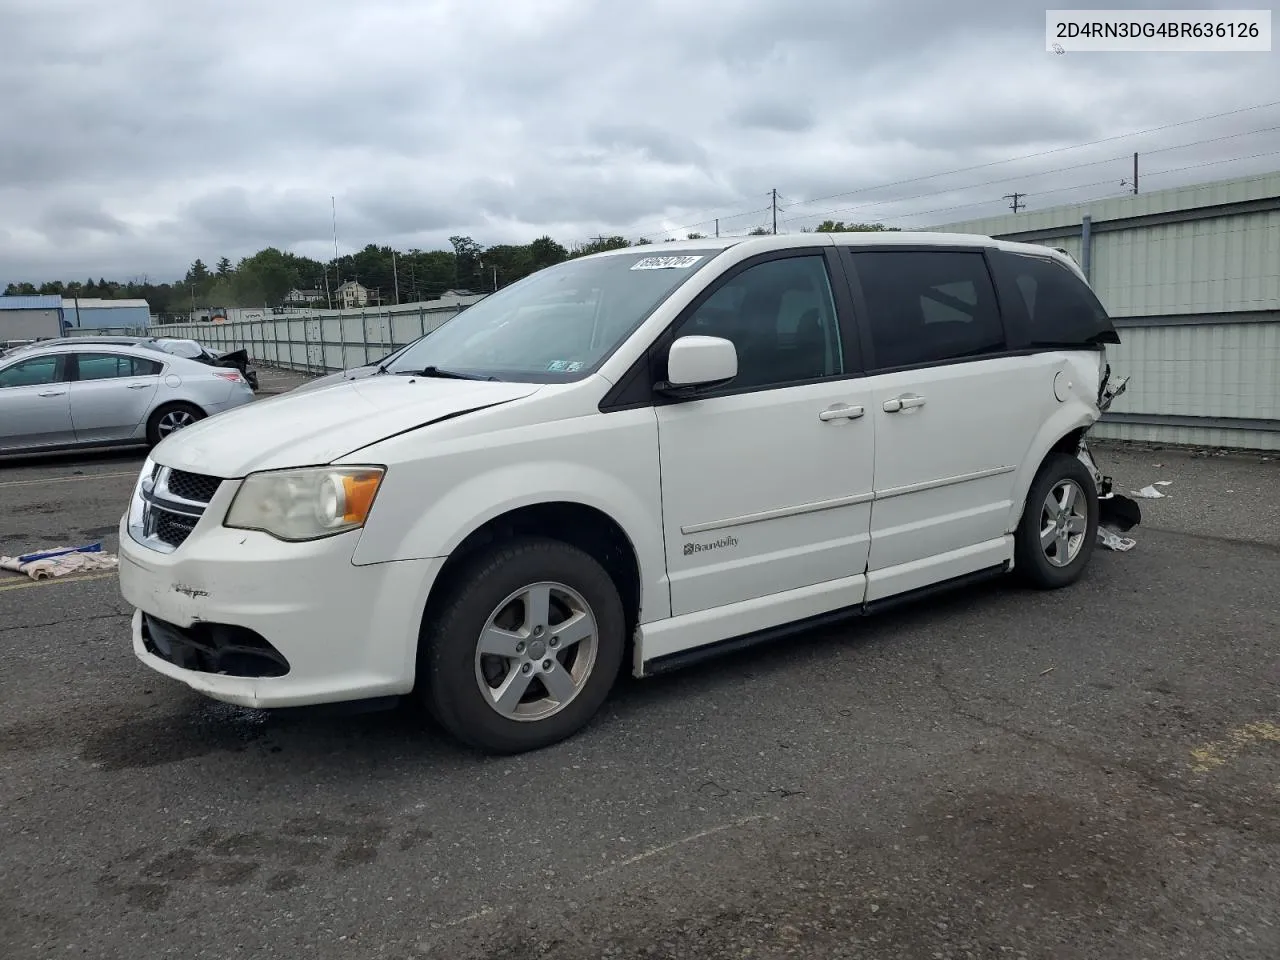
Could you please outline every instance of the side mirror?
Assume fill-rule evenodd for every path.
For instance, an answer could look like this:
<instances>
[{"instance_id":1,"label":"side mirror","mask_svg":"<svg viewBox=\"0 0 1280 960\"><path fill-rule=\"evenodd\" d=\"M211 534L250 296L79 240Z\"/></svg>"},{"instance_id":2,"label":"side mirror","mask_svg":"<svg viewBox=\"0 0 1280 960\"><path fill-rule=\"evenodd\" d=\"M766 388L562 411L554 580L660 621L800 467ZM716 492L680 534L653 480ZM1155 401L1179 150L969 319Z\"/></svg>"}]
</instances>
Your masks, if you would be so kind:
<instances>
[{"instance_id":1,"label":"side mirror","mask_svg":"<svg viewBox=\"0 0 1280 960\"><path fill-rule=\"evenodd\" d=\"M657 385L658 390L673 396L688 397L700 391L722 385L732 380L738 374L738 362L735 345L728 339L705 336L685 336L677 339L669 348L667 364L668 376L666 381Z\"/></svg>"}]
</instances>

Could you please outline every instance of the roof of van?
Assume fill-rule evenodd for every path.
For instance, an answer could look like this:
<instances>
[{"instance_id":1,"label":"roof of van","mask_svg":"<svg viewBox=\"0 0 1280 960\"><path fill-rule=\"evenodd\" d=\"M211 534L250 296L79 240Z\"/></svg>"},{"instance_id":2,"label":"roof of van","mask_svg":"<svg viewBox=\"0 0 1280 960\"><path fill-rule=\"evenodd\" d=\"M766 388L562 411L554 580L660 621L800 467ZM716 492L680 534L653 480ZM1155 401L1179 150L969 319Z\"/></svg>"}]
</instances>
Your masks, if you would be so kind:
<instances>
[{"instance_id":1,"label":"roof of van","mask_svg":"<svg viewBox=\"0 0 1280 960\"><path fill-rule=\"evenodd\" d=\"M721 251L738 245L760 253L778 250L829 247L833 245L859 246L932 245L957 247L994 248L1013 253L1028 254L1055 259L1088 285L1089 281L1080 265L1066 249L1038 244L1003 240L984 235L929 231L861 231L842 233L819 232L775 235L753 235L741 237L702 238L625 247L589 255L586 259L638 253L656 258L700 251Z\"/></svg>"},{"instance_id":2,"label":"roof of van","mask_svg":"<svg viewBox=\"0 0 1280 960\"><path fill-rule=\"evenodd\" d=\"M868 245L935 245L991 247L1020 252L1030 252L1061 257L1063 253L1048 246L995 239L987 235L918 231L861 231L842 233L815 232L798 234L756 235L738 237L703 238L648 244L605 251L591 255L597 257L642 253L654 256L665 256L692 251L721 250L738 245L756 247L765 250L828 246L834 244L853 246Z\"/></svg>"}]
</instances>

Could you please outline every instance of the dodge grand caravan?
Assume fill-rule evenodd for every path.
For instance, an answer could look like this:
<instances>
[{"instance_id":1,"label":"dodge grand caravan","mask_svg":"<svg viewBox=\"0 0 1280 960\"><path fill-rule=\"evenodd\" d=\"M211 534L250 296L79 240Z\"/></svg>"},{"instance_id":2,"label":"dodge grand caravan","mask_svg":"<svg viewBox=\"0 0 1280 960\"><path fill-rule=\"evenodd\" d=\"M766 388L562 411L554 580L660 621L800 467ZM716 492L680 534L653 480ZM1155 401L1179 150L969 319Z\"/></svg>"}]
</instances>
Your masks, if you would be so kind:
<instances>
[{"instance_id":1,"label":"dodge grand caravan","mask_svg":"<svg viewBox=\"0 0 1280 960\"><path fill-rule=\"evenodd\" d=\"M597 713L624 663L642 677L736 646L1009 571L1041 588L1061 588L1080 578L1094 551L1102 481L1084 442L1106 398L1106 346L1120 340L1074 261L1053 249L958 234L864 233L692 241L612 251L551 266L486 298L395 357L383 372L319 391L270 398L171 435L147 459L121 524L120 589L133 608L132 647L144 664L217 700L261 708L416 695L451 733L482 750L516 753L570 737Z\"/></svg>"}]
</instances>

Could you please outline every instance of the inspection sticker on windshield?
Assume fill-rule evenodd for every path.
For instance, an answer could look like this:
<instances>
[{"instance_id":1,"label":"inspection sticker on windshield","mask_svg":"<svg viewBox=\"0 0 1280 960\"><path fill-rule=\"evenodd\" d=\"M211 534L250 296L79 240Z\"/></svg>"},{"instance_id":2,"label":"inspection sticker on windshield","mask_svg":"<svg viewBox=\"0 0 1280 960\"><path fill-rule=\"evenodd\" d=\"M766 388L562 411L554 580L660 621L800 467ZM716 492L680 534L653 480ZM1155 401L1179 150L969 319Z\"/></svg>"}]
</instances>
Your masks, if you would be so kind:
<instances>
[{"instance_id":1,"label":"inspection sticker on windshield","mask_svg":"<svg viewBox=\"0 0 1280 960\"><path fill-rule=\"evenodd\" d=\"M703 255L688 255L684 256L659 256L642 258L629 269L634 270L687 269L702 259Z\"/></svg>"},{"instance_id":2,"label":"inspection sticker on windshield","mask_svg":"<svg viewBox=\"0 0 1280 960\"><path fill-rule=\"evenodd\" d=\"M580 361L573 361L557 360L552 362L547 366L548 371L561 372L575 372L583 368L584 363Z\"/></svg>"}]
</instances>

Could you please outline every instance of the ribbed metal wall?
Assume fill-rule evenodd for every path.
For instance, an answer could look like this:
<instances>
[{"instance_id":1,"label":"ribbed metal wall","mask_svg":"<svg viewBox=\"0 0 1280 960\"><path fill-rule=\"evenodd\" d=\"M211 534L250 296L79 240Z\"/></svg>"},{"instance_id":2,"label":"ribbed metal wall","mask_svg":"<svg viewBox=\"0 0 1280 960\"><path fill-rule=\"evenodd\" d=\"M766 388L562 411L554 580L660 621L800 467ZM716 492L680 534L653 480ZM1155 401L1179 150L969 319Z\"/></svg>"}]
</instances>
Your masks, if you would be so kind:
<instances>
[{"instance_id":1,"label":"ribbed metal wall","mask_svg":"<svg viewBox=\"0 0 1280 960\"><path fill-rule=\"evenodd\" d=\"M1280 211L1260 213L1094 234L1092 284L1112 315L1119 317L1280 309Z\"/></svg>"},{"instance_id":2,"label":"ribbed metal wall","mask_svg":"<svg viewBox=\"0 0 1280 960\"><path fill-rule=\"evenodd\" d=\"M1280 449L1280 210L1220 213L1207 208L1227 204L1259 206L1280 195L1280 173L1245 178L941 226L938 230L997 236L1041 232L1032 242L1064 248L1083 264L1080 222L1088 215L1093 223L1090 282L1118 324L1123 344L1108 349L1116 376L1131 376L1129 388L1112 407L1116 415L1209 418L1204 425L1104 422L1096 428L1100 436L1129 440L1273 450ZM1171 214L1192 210L1199 218L1173 223L1145 223L1120 229L1097 229L1110 221ZM1221 421L1240 420L1234 428Z\"/></svg>"}]
</instances>

